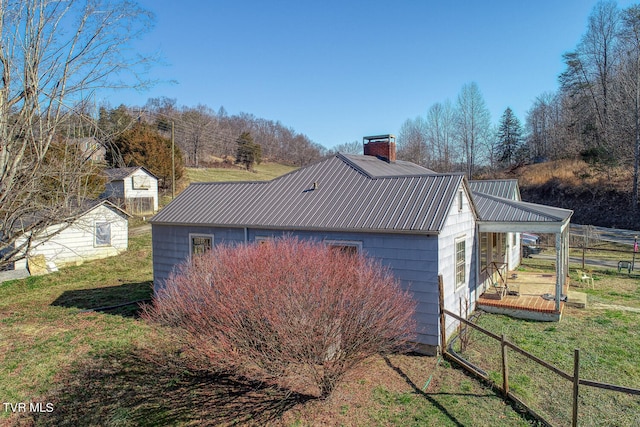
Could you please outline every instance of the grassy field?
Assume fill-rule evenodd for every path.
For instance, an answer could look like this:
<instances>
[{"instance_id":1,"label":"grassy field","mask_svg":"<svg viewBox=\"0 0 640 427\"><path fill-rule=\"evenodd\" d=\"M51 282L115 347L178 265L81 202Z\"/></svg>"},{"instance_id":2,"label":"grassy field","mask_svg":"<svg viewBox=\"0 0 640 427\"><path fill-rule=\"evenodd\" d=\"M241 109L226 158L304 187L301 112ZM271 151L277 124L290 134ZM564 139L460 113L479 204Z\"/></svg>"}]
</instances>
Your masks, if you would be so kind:
<instances>
[{"instance_id":1,"label":"grassy field","mask_svg":"<svg viewBox=\"0 0 640 427\"><path fill-rule=\"evenodd\" d=\"M186 168L187 176L190 182L203 182L226 181L251 181L270 180L297 169L296 167L288 166L275 163L263 163L255 166L254 172L238 169L212 168Z\"/></svg>"},{"instance_id":2,"label":"grassy field","mask_svg":"<svg viewBox=\"0 0 640 427\"><path fill-rule=\"evenodd\" d=\"M398 355L387 358L374 357L352 373L327 401L322 401L227 375L197 371L187 368L177 348L160 330L139 320L137 305L102 311L89 310L149 298L151 294L151 265L150 234L130 238L130 249L123 255L62 269L58 273L0 284L0 395L4 404L42 404L41 408L51 408L52 412L11 413L10 407L1 408L0 425L44 425L57 426L98 425L102 426L165 425L220 425L243 424L289 426L334 425L522 426L531 425L521 414L502 400L495 391L469 377L463 372L436 358L413 355Z\"/></svg>"},{"instance_id":3,"label":"grassy field","mask_svg":"<svg viewBox=\"0 0 640 427\"><path fill-rule=\"evenodd\" d=\"M572 375L574 349L580 349L580 378L640 389L640 281L637 276L619 275L609 270L595 270L595 290L581 283L570 288L588 294L588 309L565 308L561 322L551 323L518 320L505 316L482 314L476 319L479 325L497 334L505 334L508 340ZM571 425L572 384L552 372L541 367L515 352L509 351L509 375L512 391L530 406L555 425ZM579 411L579 425L590 426L640 426L640 397L582 386L580 390ZM470 338L470 344L462 354L482 369L498 384L502 384L500 343L474 331ZM550 268L549 262L527 260L528 269L539 271Z\"/></svg>"}]
</instances>

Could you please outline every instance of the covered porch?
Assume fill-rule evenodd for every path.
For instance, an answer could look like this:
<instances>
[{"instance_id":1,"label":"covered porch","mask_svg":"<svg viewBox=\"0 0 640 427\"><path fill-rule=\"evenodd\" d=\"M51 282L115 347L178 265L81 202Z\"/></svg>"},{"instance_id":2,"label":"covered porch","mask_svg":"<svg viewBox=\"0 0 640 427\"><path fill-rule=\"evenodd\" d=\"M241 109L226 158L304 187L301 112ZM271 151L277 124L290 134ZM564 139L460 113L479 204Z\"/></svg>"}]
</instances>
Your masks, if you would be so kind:
<instances>
[{"instance_id":1,"label":"covered porch","mask_svg":"<svg viewBox=\"0 0 640 427\"><path fill-rule=\"evenodd\" d=\"M559 321L565 304L561 297L559 311L556 307L556 274L536 272L511 272L507 278L506 289L495 287L488 288L477 300L477 308L487 312L508 315L513 317L544 321ZM562 295L568 295L568 282L563 286Z\"/></svg>"},{"instance_id":2,"label":"covered porch","mask_svg":"<svg viewBox=\"0 0 640 427\"><path fill-rule=\"evenodd\" d=\"M484 252L480 251L480 288L476 302L476 307L486 311L508 315L520 318L550 321L560 320L568 289L569 261L569 223L573 212L569 210L502 198L485 194L473 193L480 219L478 229L481 239L491 240L483 235L489 236L512 233L554 234L555 238L556 257L554 274L521 272L515 271L521 260L520 252L517 261L506 259L482 259Z\"/></svg>"}]
</instances>

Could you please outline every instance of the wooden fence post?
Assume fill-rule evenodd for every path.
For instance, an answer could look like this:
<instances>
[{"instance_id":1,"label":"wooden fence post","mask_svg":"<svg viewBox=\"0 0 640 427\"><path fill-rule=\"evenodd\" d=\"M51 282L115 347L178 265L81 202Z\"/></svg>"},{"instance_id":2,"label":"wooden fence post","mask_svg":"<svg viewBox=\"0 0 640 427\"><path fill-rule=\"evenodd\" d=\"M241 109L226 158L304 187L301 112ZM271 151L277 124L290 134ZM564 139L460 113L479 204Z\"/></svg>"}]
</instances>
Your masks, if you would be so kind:
<instances>
[{"instance_id":1,"label":"wooden fence post","mask_svg":"<svg viewBox=\"0 0 640 427\"><path fill-rule=\"evenodd\" d=\"M501 344L502 354L502 363L503 385L503 391L505 398L509 393L509 383L508 378L509 374L508 363L507 347L505 343L506 339L505 334L502 334Z\"/></svg>"},{"instance_id":2,"label":"wooden fence post","mask_svg":"<svg viewBox=\"0 0 640 427\"><path fill-rule=\"evenodd\" d=\"M441 350L441 354L445 355L446 351L446 323L444 309L445 309L444 304L444 295L443 280L442 275L438 275L439 296L440 322L440 330Z\"/></svg>"},{"instance_id":3,"label":"wooden fence post","mask_svg":"<svg viewBox=\"0 0 640 427\"><path fill-rule=\"evenodd\" d=\"M579 381L579 360L580 358L579 353L579 349L574 349L574 363L573 386L573 402L572 425L573 427L577 427L578 423L578 403Z\"/></svg>"}]
</instances>

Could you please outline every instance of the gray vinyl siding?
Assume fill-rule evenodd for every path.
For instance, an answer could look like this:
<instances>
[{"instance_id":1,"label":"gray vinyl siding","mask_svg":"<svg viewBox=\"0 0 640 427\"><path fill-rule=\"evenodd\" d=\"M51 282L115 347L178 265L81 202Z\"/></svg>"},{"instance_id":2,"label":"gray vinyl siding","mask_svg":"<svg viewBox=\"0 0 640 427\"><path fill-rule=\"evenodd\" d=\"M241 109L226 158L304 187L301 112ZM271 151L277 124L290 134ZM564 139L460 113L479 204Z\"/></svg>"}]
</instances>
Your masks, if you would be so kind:
<instances>
[{"instance_id":1,"label":"gray vinyl siding","mask_svg":"<svg viewBox=\"0 0 640 427\"><path fill-rule=\"evenodd\" d=\"M152 233L153 268L154 276L154 286L156 290L163 286L164 282L178 265L189 258L190 234L196 234L213 235L214 239L213 244L216 245L224 242L229 243L240 243L244 242L244 229L236 229L194 226L173 226L152 224Z\"/></svg>"},{"instance_id":2,"label":"gray vinyl siding","mask_svg":"<svg viewBox=\"0 0 640 427\"><path fill-rule=\"evenodd\" d=\"M408 289L417 301L416 320L418 324L417 340L421 345L438 346L438 272L437 259L438 241L437 236L371 233L298 231L285 231L247 228L246 233L248 242L255 242L257 237L270 237L288 235L319 241L332 240L341 240L362 242L362 250L366 254L380 260L381 264L390 268L395 277L400 281L404 289ZM157 290L176 266L189 257L189 233L210 234L214 236L214 245L225 243L240 243L245 241L245 228L225 228L190 226L174 226L153 224L154 282Z\"/></svg>"}]
</instances>

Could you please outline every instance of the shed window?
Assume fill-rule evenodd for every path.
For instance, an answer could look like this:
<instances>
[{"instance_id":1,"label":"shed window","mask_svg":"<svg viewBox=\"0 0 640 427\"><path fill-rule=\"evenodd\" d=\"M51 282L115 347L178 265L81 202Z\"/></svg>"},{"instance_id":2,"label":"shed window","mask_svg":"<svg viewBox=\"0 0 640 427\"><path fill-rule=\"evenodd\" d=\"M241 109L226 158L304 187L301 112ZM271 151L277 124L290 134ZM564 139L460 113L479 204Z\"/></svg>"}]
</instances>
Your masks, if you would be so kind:
<instances>
[{"instance_id":1,"label":"shed window","mask_svg":"<svg viewBox=\"0 0 640 427\"><path fill-rule=\"evenodd\" d=\"M111 246L111 224L108 222L95 222L95 246Z\"/></svg>"},{"instance_id":2,"label":"shed window","mask_svg":"<svg viewBox=\"0 0 640 427\"><path fill-rule=\"evenodd\" d=\"M213 236L211 235L190 234L190 255L192 256L202 254L210 250L211 250L213 242Z\"/></svg>"},{"instance_id":3,"label":"shed window","mask_svg":"<svg viewBox=\"0 0 640 427\"><path fill-rule=\"evenodd\" d=\"M464 284L466 275L466 243L464 239L459 239L461 240L456 240L455 246L456 250L456 263L455 268L456 286L460 286Z\"/></svg>"},{"instance_id":4,"label":"shed window","mask_svg":"<svg viewBox=\"0 0 640 427\"><path fill-rule=\"evenodd\" d=\"M138 190L148 190L150 187L150 177L146 175L134 175L132 178L132 188Z\"/></svg>"},{"instance_id":5,"label":"shed window","mask_svg":"<svg viewBox=\"0 0 640 427\"><path fill-rule=\"evenodd\" d=\"M362 248L362 241L334 240L325 240L325 242L329 247L330 249L342 252L343 253L355 255L361 252Z\"/></svg>"},{"instance_id":6,"label":"shed window","mask_svg":"<svg viewBox=\"0 0 640 427\"><path fill-rule=\"evenodd\" d=\"M460 191L458 193L458 211L462 211L463 209L463 193L464 192Z\"/></svg>"}]
</instances>

